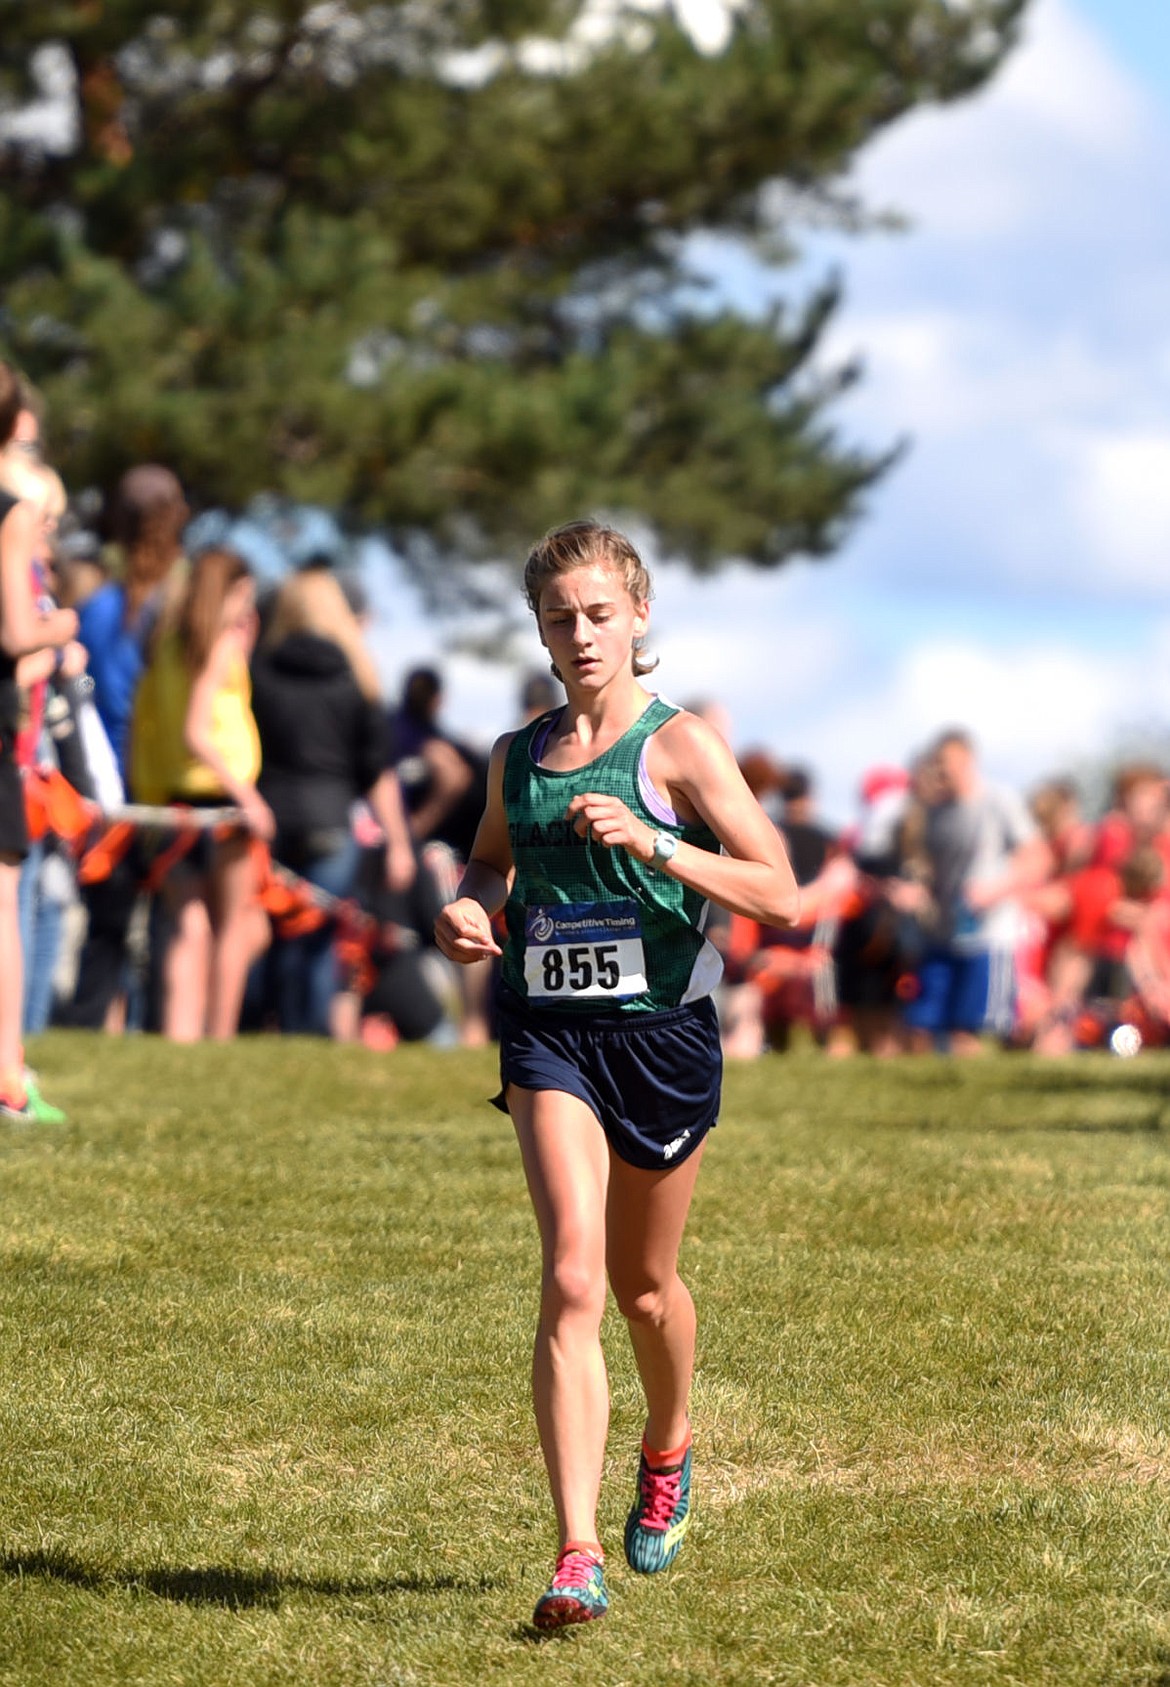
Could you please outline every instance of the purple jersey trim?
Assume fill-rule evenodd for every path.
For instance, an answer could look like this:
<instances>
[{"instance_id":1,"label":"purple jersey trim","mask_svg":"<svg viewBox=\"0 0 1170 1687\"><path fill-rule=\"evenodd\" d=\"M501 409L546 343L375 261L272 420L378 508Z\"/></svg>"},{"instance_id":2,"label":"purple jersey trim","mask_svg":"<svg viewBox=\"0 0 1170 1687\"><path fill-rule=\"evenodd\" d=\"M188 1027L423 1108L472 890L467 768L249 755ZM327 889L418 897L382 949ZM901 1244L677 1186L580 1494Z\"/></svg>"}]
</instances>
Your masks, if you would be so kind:
<instances>
[{"instance_id":1,"label":"purple jersey trim","mask_svg":"<svg viewBox=\"0 0 1170 1687\"><path fill-rule=\"evenodd\" d=\"M540 723L532 739L530 747L530 759L539 766L546 748L559 712L555 711Z\"/></svg>"},{"instance_id":2,"label":"purple jersey trim","mask_svg":"<svg viewBox=\"0 0 1170 1687\"><path fill-rule=\"evenodd\" d=\"M637 777L639 794L648 811L664 825L681 826L682 821L654 786L647 772L646 761L649 738L642 747L639 759ZM541 762L549 739L561 711L557 710L539 725L530 743L530 757L538 766Z\"/></svg>"},{"instance_id":3,"label":"purple jersey trim","mask_svg":"<svg viewBox=\"0 0 1170 1687\"><path fill-rule=\"evenodd\" d=\"M646 758L649 738L641 749L638 766L638 787L640 796L645 806L655 817L665 825L678 826L682 824L678 816L661 795L651 781L646 768Z\"/></svg>"}]
</instances>

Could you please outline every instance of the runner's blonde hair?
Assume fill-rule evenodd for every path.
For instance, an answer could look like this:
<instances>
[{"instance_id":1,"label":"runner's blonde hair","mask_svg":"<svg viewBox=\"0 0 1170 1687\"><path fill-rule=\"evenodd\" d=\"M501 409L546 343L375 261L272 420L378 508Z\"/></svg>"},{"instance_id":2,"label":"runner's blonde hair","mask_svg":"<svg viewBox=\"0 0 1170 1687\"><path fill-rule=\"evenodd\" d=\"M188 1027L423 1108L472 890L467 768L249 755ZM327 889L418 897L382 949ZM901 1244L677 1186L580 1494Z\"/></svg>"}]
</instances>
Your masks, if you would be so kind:
<instances>
[{"instance_id":1,"label":"runner's blonde hair","mask_svg":"<svg viewBox=\"0 0 1170 1687\"><path fill-rule=\"evenodd\" d=\"M618 574L633 601L638 604L649 603L653 594L650 574L632 542L620 532L591 519L582 519L565 524L547 533L530 552L525 564L523 580L527 601L534 615L538 616L542 594L551 580L584 567L599 565L608 567ZM637 639L634 646L633 667L635 674L644 675L657 666L657 660L646 657L642 650L642 639Z\"/></svg>"}]
</instances>

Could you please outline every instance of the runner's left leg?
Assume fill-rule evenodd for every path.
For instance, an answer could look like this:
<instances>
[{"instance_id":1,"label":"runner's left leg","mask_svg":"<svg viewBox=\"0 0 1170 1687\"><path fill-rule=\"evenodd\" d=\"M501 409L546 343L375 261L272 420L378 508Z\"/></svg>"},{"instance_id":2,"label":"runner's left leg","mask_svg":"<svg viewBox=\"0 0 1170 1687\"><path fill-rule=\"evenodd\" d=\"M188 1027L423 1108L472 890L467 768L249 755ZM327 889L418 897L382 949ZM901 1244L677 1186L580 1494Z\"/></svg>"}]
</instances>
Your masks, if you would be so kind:
<instances>
[{"instance_id":1,"label":"runner's left leg","mask_svg":"<svg viewBox=\"0 0 1170 1687\"><path fill-rule=\"evenodd\" d=\"M703 1151L702 1144L684 1162L667 1170L646 1170L632 1166L611 1154L606 1226L608 1275L618 1306L626 1320L647 1403L646 1441L650 1447L666 1451L682 1444L688 1432L687 1408L694 1362L696 1322L693 1300L677 1269L678 1254Z\"/></svg>"}]
</instances>

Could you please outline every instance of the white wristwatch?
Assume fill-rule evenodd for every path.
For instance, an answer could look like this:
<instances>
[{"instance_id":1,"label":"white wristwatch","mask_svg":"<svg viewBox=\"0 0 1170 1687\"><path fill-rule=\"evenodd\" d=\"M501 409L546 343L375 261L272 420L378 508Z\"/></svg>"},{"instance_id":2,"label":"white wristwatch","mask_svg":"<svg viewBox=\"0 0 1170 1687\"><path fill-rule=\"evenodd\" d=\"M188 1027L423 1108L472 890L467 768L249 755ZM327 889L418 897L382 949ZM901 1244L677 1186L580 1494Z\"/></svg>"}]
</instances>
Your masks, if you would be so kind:
<instances>
[{"instance_id":1,"label":"white wristwatch","mask_svg":"<svg viewBox=\"0 0 1170 1687\"><path fill-rule=\"evenodd\" d=\"M678 847L679 839L673 835L664 831L659 831L654 835L652 850L652 864L656 866L663 866L672 859L676 853Z\"/></svg>"}]
</instances>

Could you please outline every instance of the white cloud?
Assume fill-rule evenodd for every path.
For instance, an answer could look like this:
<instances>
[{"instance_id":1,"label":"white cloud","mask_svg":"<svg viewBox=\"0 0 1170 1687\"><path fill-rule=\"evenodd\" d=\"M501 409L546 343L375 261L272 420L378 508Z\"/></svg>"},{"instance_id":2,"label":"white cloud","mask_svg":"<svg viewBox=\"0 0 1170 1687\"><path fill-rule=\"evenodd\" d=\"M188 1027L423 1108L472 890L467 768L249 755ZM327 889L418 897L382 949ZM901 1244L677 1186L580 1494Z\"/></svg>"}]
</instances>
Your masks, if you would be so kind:
<instances>
[{"instance_id":1,"label":"white cloud","mask_svg":"<svg viewBox=\"0 0 1170 1687\"><path fill-rule=\"evenodd\" d=\"M863 349L867 357L867 380L857 408L873 421L890 422L894 403L916 437L936 441L1010 428L1017 441L1023 431L1036 443L1050 445L1067 431L1072 414L1127 417L1144 397L1155 411L1155 391L1167 384L1161 375L1146 379L1136 390L1128 362L1093 344L1092 330L1058 323L1049 334L1037 333L1034 324L1003 311L951 308L929 299L918 307L862 315L850 314L825 347L831 361Z\"/></svg>"},{"instance_id":2,"label":"white cloud","mask_svg":"<svg viewBox=\"0 0 1170 1687\"><path fill-rule=\"evenodd\" d=\"M1104 153L1127 158L1142 140L1150 112L1130 77L1102 53L1100 36L1061 0L1049 0L1027 14L1024 29L1025 50L1007 64L998 93L1000 116L1013 115L1024 129L1067 142L1093 160Z\"/></svg>"},{"instance_id":3,"label":"white cloud","mask_svg":"<svg viewBox=\"0 0 1170 1687\"><path fill-rule=\"evenodd\" d=\"M826 604L820 611L804 610L791 626L784 608L790 582L775 574L731 566L716 577L696 578L679 567L656 566L656 594L648 646L662 659L652 682L677 702L714 695L729 705L736 730L768 743L784 733L784 723L809 695L816 695L830 676L849 667L854 641L853 629Z\"/></svg>"},{"instance_id":4,"label":"white cloud","mask_svg":"<svg viewBox=\"0 0 1170 1687\"><path fill-rule=\"evenodd\" d=\"M1147 147L1163 127L1161 115L1135 83L1108 57L1097 34L1062 0L1041 0L1029 10L1022 44L987 90L961 106L922 109L891 129L865 154L859 178L864 193L910 212L918 228L971 244L1017 236L1030 240L1047 231L1092 235L1102 214L1111 222L1138 209L1128 192L1112 205L1098 199L1096 183L1123 179L1135 164L1148 165Z\"/></svg>"},{"instance_id":5,"label":"white cloud","mask_svg":"<svg viewBox=\"0 0 1170 1687\"><path fill-rule=\"evenodd\" d=\"M848 319L825 351L832 358L864 345L869 351L866 388L851 412L868 437L881 440L908 432L912 451L872 500L873 514L854 540L855 549L889 571L890 583L932 578L944 556L952 583L964 582L1005 599L1044 588L1067 596L1098 597L1122 582L1157 603L1170 599L1170 379L1170 358L1148 355L1147 348L1108 346L1090 324L1042 330L1009 314L946 308L929 300L920 307Z\"/></svg>"},{"instance_id":6,"label":"white cloud","mask_svg":"<svg viewBox=\"0 0 1170 1687\"><path fill-rule=\"evenodd\" d=\"M1156 164L1170 153L1170 120L1111 58L1100 39L1064 0L1038 0L1024 45L986 92L965 106L921 113L893 130L866 157L861 190L907 210L912 232L893 241L870 237L847 252L848 298L825 354L832 360L862 352L867 374L846 415L872 441L911 436L911 454L874 498L850 551L893 586L948 580L1001 598L1004 606L1039 589L1081 600L1107 596L1120 583L1155 604L1168 601L1165 420L1170 411L1170 344L1163 303L1170 292L1170 174Z\"/></svg>"},{"instance_id":7,"label":"white cloud","mask_svg":"<svg viewBox=\"0 0 1170 1687\"><path fill-rule=\"evenodd\" d=\"M1170 427L1157 431L1130 431L1081 440L1070 450L1072 495L1092 544L1106 563L1110 584L1115 587L1157 588L1170 596Z\"/></svg>"}]
</instances>

